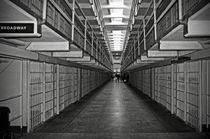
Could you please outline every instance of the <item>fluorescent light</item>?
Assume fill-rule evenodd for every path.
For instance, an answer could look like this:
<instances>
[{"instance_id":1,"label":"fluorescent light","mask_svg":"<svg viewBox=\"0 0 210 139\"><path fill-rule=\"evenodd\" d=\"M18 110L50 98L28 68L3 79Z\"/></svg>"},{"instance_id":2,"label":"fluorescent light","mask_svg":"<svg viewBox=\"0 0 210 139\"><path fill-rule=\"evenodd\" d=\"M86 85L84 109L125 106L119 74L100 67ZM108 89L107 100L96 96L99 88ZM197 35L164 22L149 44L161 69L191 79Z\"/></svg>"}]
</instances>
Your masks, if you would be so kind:
<instances>
[{"instance_id":1,"label":"fluorescent light","mask_svg":"<svg viewBox=\"0 0 210 139\"><path fill-rule=\"evenodd\" d=\"M113 49L118 49L123 47L110 47Z\"/></svg>"},{"instance_id":2,"label":"fluorescent light","mask_svg":"<svg viewBox=\"0 0 210 139\"><path fill-rule=\"evenodd\" d=\"M122 47L122 45L111 45L111 47Z\"/></svg>"},{"instance_id":3,"label":"fluorescent light","mask_svg":"<svg viewBox=\"0 0 210 139\"><path fill-rule=\"evenodd\" d=\"M111 36L125 36L125 34L123 33L119 34L115 34L111 33L113 34L110 33L106 35Z\"/></svg>"},{"instance_id":4,"label":"fluorescent light","mask_svg":"<svg viewBox=\"0 0 210 139\"><path fill-rule=\"evenodd\" d=\"M113 40L113 42L122 42L122 40Z\"/></svg>"},{"instance_id":5,"label":"fluorescent light","mask_svg":"<svg viewBox=\"0 0 210 139\"><path fill-rule=\"evenodd\" d=\"M121 45L124 43L121 42L113 42L109 44L114 45L119 45L117 44Z\"/></svg>"},{"instance_id":6,"label":"fluorescent light","mask_svg":"<svg viewBox=\"0 0 210 139\"><path fill-rule=\"evenodd\" d=\"M122 45L112 45L112 47L122 47Z\"/></svg>"},{"instance_id":7,"label":"fluorescent light","mask_svg":"<svg viewBox=\"0 0 210 139\"><path fill-rule=\"evenodd\" d=\"M110 46L123 46L120 44L113 44Z\"/></svg>"},{"instance_id":8,"label":"fluorescent light","mask_svg":"<svg viewBox=\"0 0 210 139\"><path fill-rule=\"evenodd\" d=\"M122 38L109 38L109 41L124 41L124 39Z\"/></svg>"},{"instance_id":9,"label":"fluorescent light","mask_svg":"<svg viewBox=\"0 0 210 139\"><path fill-rule=\"evenodd\" d=\"M123 36L109 36L109 38L126 38Z\"/></svg>"},{"instance_id":10,"label":"fluorescent light","mask_svg":"<svg viewBox=\"0 0 210 139\"><path fill-rule=\"evenodd\" d=\"M111 39L108 41L116 43L124 42L124 40L123 39L115 40Z\"/></svg>"}]
</instances>

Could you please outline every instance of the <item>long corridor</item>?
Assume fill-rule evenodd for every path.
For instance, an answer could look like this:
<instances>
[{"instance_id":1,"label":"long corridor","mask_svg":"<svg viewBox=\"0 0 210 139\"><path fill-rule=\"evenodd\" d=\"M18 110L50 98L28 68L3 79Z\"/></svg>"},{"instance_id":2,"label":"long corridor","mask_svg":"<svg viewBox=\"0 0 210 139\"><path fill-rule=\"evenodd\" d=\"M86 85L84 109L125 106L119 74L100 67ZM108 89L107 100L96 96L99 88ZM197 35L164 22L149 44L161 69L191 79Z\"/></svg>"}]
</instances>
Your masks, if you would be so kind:
<instances>
[{"instance_id":1,"label":"long corridor","mask_svg":"<svg viewBox=\"0 0 210 139\"><path fill-rule=\"evenodd\" d=\"M182 138L184 139L189 138L193 139L200 138L207 138L205 134L196 132L195 130L188 126L183 122L175 117L171 116L165 109L158 104L154 102L146 96L131 88L123 83L109 82L109 83L93 92L89 94L78 102L71 105L67 108L58 116L56 116L45 123L40 127L31 133L23 136L23 138L27 139L36 139L40 138L49 139L56 138L54 139L81 138L90 139L97 138L101 139L105 138L109 139L112 138L127 139L131 138L162 139L171 139L169 138L178 139Z\"/></svg>"}]
</instances>

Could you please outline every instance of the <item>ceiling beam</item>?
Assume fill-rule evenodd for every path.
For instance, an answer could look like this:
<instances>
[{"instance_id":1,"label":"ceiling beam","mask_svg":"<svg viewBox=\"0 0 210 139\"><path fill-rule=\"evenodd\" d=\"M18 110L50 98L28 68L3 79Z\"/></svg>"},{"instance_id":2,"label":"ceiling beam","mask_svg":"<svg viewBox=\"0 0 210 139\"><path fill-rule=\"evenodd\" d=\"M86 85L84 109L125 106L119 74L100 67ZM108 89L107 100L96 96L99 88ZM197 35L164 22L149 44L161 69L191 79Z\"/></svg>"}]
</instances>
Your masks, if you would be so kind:
<instances>
[{"instance_id":1,"label":"ceiling beam","mask_svg":"<svg viewBox=\"0 0 210 139\"><path fill-rule=\"evenodd\" d=\"M102 5L101 8L104 9L130 9L130 7L125 5L114 5L116 6L110 5Z\"/></svg>"},{"instance_id":2,"label":"ceiling beam","mask_svg":"<svg viewBox=\"0 0 210 139\"><path fill-rule=\"evenodd\" d=\"M107 25L112 26L118 26L122 25L127 26L128 24L129 23L125 23L121 22L123 23L105 23L105 26L109 26Z\"/></svg>"},{"instance_id":3,"label":"ceiling beam","mask_svg":"<svg viewBox=\"0 0 210 139\"><path fill-rule=\"evenodd\" d=\"M106 31L111 30L111 31L114 30L126 30L127 29L127 25L118 25L120 26L114 25L106 25L105 28L105 30L108 30Z\"/></svg>"},{"instance_id":4,"label":"ceiling beam","mask_svg":"<svg viewBox=\"0 0 210 139\"><path fill-rule=\"evenodd\" d=\"M122 18L129 19L129 16L127 15L105 15L104 14L103 19L110 18Z\"/></svg>"}]
</instances>

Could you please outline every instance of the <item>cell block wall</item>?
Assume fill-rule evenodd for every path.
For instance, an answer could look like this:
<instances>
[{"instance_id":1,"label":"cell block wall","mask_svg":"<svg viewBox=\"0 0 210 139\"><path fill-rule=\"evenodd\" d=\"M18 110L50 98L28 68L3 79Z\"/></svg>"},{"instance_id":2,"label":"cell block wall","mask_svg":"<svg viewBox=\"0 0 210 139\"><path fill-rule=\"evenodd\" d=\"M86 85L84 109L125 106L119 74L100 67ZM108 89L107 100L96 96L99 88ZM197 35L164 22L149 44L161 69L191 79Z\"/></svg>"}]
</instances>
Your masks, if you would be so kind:
<instances>
[{"instance_id":1,"label":"cell block wall","mask_svg":"<svg viewBox=\"0 0 210 139\"><path fill-rule=\"evenodd\" d=\"M136 70L130 71L130 81L129 79L130 84L138 89L143 93L149 96L155 101L159 103L163 106L169 111L193 127L201 131L203 126L209 129L209 114L210 108L209 99L210 101L209 94L209 82L210 76L209 72L210 64L209 60L199 60L195 61L189 61L181 63L176 63L163 66L159 67L149 68L151 69Z\"/></svg>"},{"instance_id":2,"label":"cell block wall","mask_svg":"<svg viewBox=\"0 0 210 139\"><path fill-rule=\"evenodd\" d=\"M200 82L200 62L196 62L198 61L194 62L187 63L187 69L188 69L186 74L187 74L186 84L187 86L187 91L186 89L187 96L186 100L187 106L187 119L186 119L191 125L196 127L200 125L198 125L199 119L199 100Z\"/></svg>"},{"instance_id":3,"label":"cell block wall","mask_svg":"<svg viewBox=\"0 0 210 139\"><path fill-rule=\"evenodd\" d=\"M170 65L168 66L160 67L159 70L158 74L157 72L159 79L158 77L158 87L159 101L162 105L167 106L165 107L169 110L171 110L171 67Z\"/></svg>"},{"instance_id":4,"label":"cell block wall","mask_svg":"<svg viewBox=\"0 0 210 139\"><path fill-rule=\"evenodd\" d=\"M53 64L45 64L45 118L46 120L52 117L56 112L55 109L56 111L56 97L57 95L56 90L57 92L56 87L56 78L55 69Z\"/></svg>"},{"instance_id":5,"label":"cell block wall","mask_svg":"<svg viewBox=\"0 0 210 139\"><path fill-rule=\"evenodd\" d=\"M74 102L74 87L73 89L74 83L74 70L72 68L63 66L60 66L59 73L59 108L61 112L65 107L66 107L73 102Z\"/></svg>"},{"instance_id":6,"label":"cell block wall","mask_svg":"<svg viewBox=\"0 0 210 139\"><path fill-rule=\"evenodd\" d=\"M28 79L28 83L29 89L28 88L29 98L29 105L27 109L29 111L28 115L29 119L28 118L29 125L28 127L30 130L35 128L42 123L49 119L63 110L71 104L77 101L81 98L87 94L92 90L103 84L104 82L108 81L109 77L108 74L101 72L97 71L93 71L86 69L79 69L75 67L71 67L41 62L35 62L29 61L27 67L28 73L26 73ZM80 74L81 78L79 78L79 71L83 71ZM83 87L80 91L80 84Z\"/></svg>"},{"instance_id":7,"label":"cell block wall","mask_svg":"<svg viewBox=\"0 0 210 139\"><path fill-rule=\"evenodd\" d=\"M28 108L30 111L28 112L28 116L30 117L28 122L30 122L30 128L35 127L41 123L44 117L42 116L44 116L43 112L44 108L44 99L45 97L43 85L44 83L44 71L43 73L44 68L43 63L35 62L29 62L28 66L29 66L28 70L29 70L28 76L29 84L29 104Z\"/></svg>"},{"instance_id":8,"label":"cell block wall","mask_svg":"<svg viewBox=\"0 0 210 139\"><path fill-rule=\"evenodd\" d=\"M184 73L185 72L184 69L185 69L184 65L185 67L184 63L180 63L182 64L177 64L177 69L176 76L177 76L175 81L176 83L176 91L175 89L176 95L177 110L176 112L177 116L181 118L182 119L184 119L184 115L185 99L185 79L186 81Z\"/></svg>"}]
</instances>

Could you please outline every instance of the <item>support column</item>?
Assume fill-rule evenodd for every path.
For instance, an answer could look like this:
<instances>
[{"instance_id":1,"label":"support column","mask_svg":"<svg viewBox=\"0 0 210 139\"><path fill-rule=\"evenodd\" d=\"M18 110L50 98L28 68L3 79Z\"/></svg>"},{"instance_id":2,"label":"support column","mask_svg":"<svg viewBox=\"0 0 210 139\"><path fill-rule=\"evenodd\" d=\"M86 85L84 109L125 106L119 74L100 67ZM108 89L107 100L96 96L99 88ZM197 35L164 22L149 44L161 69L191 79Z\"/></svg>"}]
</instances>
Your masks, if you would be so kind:
<instances>
[{"instance_id":1,"label":"support column","mask_svg":"<svg viewBox=\"0 0 210 139\"><path fill-rule=\"evenodd\" d=\"M31 127L31 119L30 119L31 117L30 112L31 114L31 110L30 107L31 109L30 104L30 79L31 81L30 72L30 62L28 59L27 64L27 131L29 134Z\"/></svg>"},{"instance_id":2,"label":"support column","mask_svg":"<svg viewBox=\"0 0 210 139\"><path fill-rule=\"evenodd\" d=\"M73 42L74 38L74 29L75 23L74 25L75 19L75 0L73 0L72 13L72 36L71 37L73 38L71 38Z\"/></svg>"},{"instance_id":3,"label":"support column","mask_svg":"<svg viewBox=\"0 0 210 139\"><path fill-rule=\"evenodd\" d=\"M209 95L210 91L209 93L209 85L208 87L209 83L209 78L208 76L207 78L207 84L206 82L207 86L207 95L206 100L207 98L206 103L207 101L206 107L206 111L207 119L206 117L207 123L206 121L207 127L208 130L209 126L209 116L208 118L209 114L208 116L209 112L209 100L210 102L209 97L210 93ZM207 61L207 73L205 73L209 76L209 63L210 61Z\"/></svg>"},{"instance_id":4,"label":"support column","mask_svg":"<svg viewBox=\"0 0 210 139\"><path fill-rule=\"evenodd\" d=\"M171 67L171 114L174 114L174 64L172 64Z\"/></svg>"},{"instance_id":5,"label":"support column","mask_svg":"<svg viewBox=\"0 0 210 139\"><path fill-rule=\"evenodd\" d=\"M24 115L23 110L23 60L20 60L20 96L21 94L20 99L20 116L21 114L20 121L20 127L22 133L23 123L23 113Z\"/></svg>"},{"instance_id":6,"label":"support column","mask_svg":"<svg viewBox=\"0 0 210 139\"><path fill-rule=\"evenodd\" d=\"M85 31L84 38L85 36L84 43L84 50L86 51L87 50L86 46L87 36L87 19L85 19Z\"/></svg>"},{"instance_id":7,"label":"support column","mask_svg":"<svg viewBox=\"0 0 210 139\"><path fill-rule=\"evenodd\" d=\"M94 50L93 41L94 43L93 31L91 33L92 40L91 45L92 45L91 54L93 57L93 48Z\"/></svg>"},{"instance_id":8,"label":"support column","mask_svg":"<svg viewBox=\"0 0 210 139\"><path fill-rule=\"evenodd\" d=\"M187 64L188 63L184 62L184 84L185 88L184 93L184 120L186 123L187 119Z\"/></svg>"},{"instance_id":9,"label":"support column","mask_svg":"<svg viewBox=\"0 0 210 139\"><path fill-rule=\"evenodd\" d=\"M145 19L141 20L143 21L143 33L144 39L143 37L144 43L144 50L146 50L146 38L145 25Z\"/></svg>"},{"instance_id":10,"label":"support column","mask_svg":"<svg viewBox=\"0 0 210 139\"><path fill-rule=\"evenodd\" d=\"M199 126L198 124L199 132L202 132L202 83L203 85L202 80L202 64L203 60L200 60L199 63L199 98L198 103L199 101L198 108L198 112L199 110L198 114L199 120L198 122Z\"/></svg>"},{"instance_id":11,"label":"support column","mask_svg":"<svg viewBox=\"0 0 210 139\"><path fill-rule=\"evenodd\" d=\"M156 16L156 0L153 0L153 7L154 21L154 29L155 37L155 41L157 41L157 24L156 19L157 21Z\"/></svg>"},{"instance_id":12,"label":"support column","mask_svg":"<svg viewBox=\"0 0 210 139\"><path fill-rule=\"evenodd\" d=\"M56 106L57 110L56 108L56 114L59 114L59 91L60 93L59 86L59 76L60 72L59 65L58 63L56 66L57 71L56 69L57 73L56 74L56 81L57 79L56 84L56 89L57 87L56 91L57 90L56 96L57 94L56 99L57 99L56 102L57 108Z\"/></svg>"},{"instance_id":13,"label":"support column","mask_svg":"<svg viewBox=\"0 0 210 139\"><path fill-rule=\"evenodd\" d=\"M42 86L43 90L42 95L42 101L43 105L42 110L42 121L44 122L46 119L46 115L45 117L46 112L45 107L45 95L46 89L45 91L46 82L46 78L45 80L46 75L45 74L46 68L46 64L44 61L43 66L43 76L42 80L43 80Z\"/></svg>"}]
</instances>

